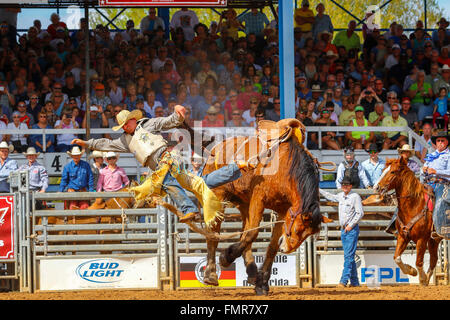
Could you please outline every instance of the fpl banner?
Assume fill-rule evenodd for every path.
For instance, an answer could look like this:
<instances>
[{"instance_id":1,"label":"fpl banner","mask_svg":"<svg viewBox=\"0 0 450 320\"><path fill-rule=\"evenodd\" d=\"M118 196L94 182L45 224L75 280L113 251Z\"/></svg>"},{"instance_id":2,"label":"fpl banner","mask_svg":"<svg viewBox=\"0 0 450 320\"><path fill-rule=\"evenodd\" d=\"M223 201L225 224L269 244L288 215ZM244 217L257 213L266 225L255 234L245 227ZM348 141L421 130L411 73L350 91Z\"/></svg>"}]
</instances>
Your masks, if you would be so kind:
<instances>
[{"instance_id":1,"label":"fpl banner","mask_svg":"<svg viewBox=\"0 0 450 320\"><path fill-rule=\"evenodd\" d=\"M0 263L2 259L13 259L14 257L14 203L12 194L7 196L1 196L0 199Z\"/></svg>"},{"instance_id":2,"label":"fpl banner","mask_svg":"<svg viewBox=\"0 0 450 320\"><path fill-rule=\"evenodd\" d=\"M369 286L378 286L382 284L419 284L418 276L405 275L394 261L393 257L393 253L371 253L366 254L356 255L355 259L357 268L358 276L360 283ZM334 285L338 284L343 271L344 259L343 255L328 254L318 255L319 275L319 283L323 285ZM401 257L403 262L410 265L415 268L416 254L404 253ZM429 263L429 256L427 252L424 257L424 267L425 273L428 269Z\"/></svg>"},{"instance_id":3,"label":"fpl banner","mask_svg":"<svg viewBox=\"0 0 450 320\"><path fill-rule=\"evenodd\" d=\"M155 7L216 7L227 7L227 0L205 0L195 1L173 0L153 0L155 1L147 0L99 0L99 6L132 6Z\"/></svg>"},{"instance_id":4,"label":"fpl banner","mask_svg":"<svg viewBox=\"0 0 450 320\"><path fill-rule=\"evenodd\" d=\"M180 259L179 277L180 281L179 286L182 288L199 288L208 286L203 281L207 261L205 257L186 256L186 257L181 256ZM272 266L271 274L269 286L297 286L296 266L297 260L295 255L277 255ZM247 274L243 259L240 257L227 268L222 268L219 264L218 257L216 260L216 272L218 276L219 287L245 287L250 286L247 281ZM260 268L264 260L264 256L256 255L254 263Z\"/></svg>"}]
</instances>

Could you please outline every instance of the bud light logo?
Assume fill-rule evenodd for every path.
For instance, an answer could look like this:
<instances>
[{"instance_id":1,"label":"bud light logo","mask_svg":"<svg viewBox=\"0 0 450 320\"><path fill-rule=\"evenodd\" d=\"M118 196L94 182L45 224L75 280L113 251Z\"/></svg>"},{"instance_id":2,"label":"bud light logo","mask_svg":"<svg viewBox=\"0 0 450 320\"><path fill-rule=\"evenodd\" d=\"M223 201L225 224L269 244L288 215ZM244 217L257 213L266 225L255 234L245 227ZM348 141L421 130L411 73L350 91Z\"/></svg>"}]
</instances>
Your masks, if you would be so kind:
<instances>
[{"instance_id":1,"label":"bud light logo","mask_svg":"<svg viewBox=\"0 0 450 320\"><path fill-rule=\"evenodd\" d=\"M121 281L121 277L124 275L124 270L119 268L120 264L107 259L98 259L94 260L90 260L79 265L76 269L76 274L81 278L87 281L98 283L112 283Z\"/></svg>"}]
</instances>

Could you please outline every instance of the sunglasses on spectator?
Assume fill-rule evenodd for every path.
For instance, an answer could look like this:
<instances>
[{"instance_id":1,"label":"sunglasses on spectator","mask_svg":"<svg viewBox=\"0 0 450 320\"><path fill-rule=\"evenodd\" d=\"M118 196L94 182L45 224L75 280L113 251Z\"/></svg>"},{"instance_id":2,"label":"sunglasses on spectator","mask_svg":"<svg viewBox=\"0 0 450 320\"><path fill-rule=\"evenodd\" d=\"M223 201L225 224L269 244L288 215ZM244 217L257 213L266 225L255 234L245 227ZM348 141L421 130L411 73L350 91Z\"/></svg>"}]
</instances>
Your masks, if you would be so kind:
<instances>
[{"instance_id":1,"label":"sunglasses on spectator","mask_svg":"<svg viewBox=\"0 0 450 320\"><path fill-rule=\"evenodd\" d=\"M398 109L393 109L390 111L395 112L401 111Z\"/></svg>"},{"instance_id":2,"label":"sunglasses on spectator","mask_svg":"<svg viewBox=\"0 0 450 320\"><path fill-rule=\"evenodd\" d=\"M29 99L33 100L37 100L39 98L37 97L32 97Z\"/></svg>"},{"instance_id":3,"label":"sunglasses on spectator","mask_svg":"<svg viewBox=\"0 0 450 320\"><path fill-rule=\"evenodd\" d=\"M107 160L117 159L117 157L108 157Z\"/></svg>"},{"instance_id":4,"label":"sunglasses on spectator","mask_svg":"<svg viewBox=\"0 0 450 320\"><path fill-rule=\"evenodd\" d=\"M240 116L240 113L234 113L231 115L236 116Z\"/></svg>"},{"instance_id":5,"label":"sunglasses on spectator","mask_svg":"<svg viewBox=\"0 0 450 320\"><path fill-rule=\"evenodd\" d=\"M38 117L42 118L47 118L47 116L45 115L42 115Z\"/></svg>"}]
</instances>

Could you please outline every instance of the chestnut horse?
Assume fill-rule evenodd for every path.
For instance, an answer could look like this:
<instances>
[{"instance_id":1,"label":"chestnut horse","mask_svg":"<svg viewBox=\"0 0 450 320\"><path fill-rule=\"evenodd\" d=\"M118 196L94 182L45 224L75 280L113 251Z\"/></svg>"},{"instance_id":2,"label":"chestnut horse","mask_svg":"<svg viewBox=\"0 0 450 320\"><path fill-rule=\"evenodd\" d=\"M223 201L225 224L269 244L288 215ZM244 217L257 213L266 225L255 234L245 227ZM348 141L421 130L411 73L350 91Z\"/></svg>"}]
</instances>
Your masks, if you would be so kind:
<instances>
[{"instance_id":1,"label":"chestnut horse","mask_svg":"<svg viewBox=\"0 0 450 320\"><path fill-rule=\"evenodd\" d=\"M215 193L221 200L231 202L241 213L243 224L243 233L239 242L233 244L221 253L219 261L222 267L226 267L232 264L239 255L243 257L248 277L248 283L255 285L255 291L257 295L268 295L271 267L278 250L284 253L290 253L296 250L309 235L319 232L321 222L331 222L328 218L321 216L319 205L319 180L318 167L311 155L303 146L298 137L294 135L284 142L280 142L274 150L257 165L256 169L245 171L239 179L214 189ZM256 153L260 155L265 146L261 139L257 137L234 137L223 141L213 148L204 169L202 174L207 174L236 159L248 159ZM264 263L259 271L254 260L251 249L252 244L258 236L258 227L262 219L264 209L271 209L278 213L277 220L274 226L270 243L266 252ZM207 239L207 264L204 275L205 284L218 285L215 257L218 241ZM220 222L212 230L216 232L220 232ZM220 165L216 159L222 159Z\"/></svg>"},{"instance_id":2,"label":"chestnut horse","mask_svg":"<svg viewBox=\"0 0 450 320\"><path fill-rule=\"evenodd\" d=\"M431 237L433 227L432 214L432 202L433 196L431 191L416 178L414 173L408 168L407 163L401 156L399 159L389 159L386 164L386 168L383 173L378 183L374 186L374 190L382 196L389 191L394 189L396 194L398 205L398 216L396 222L397 236L397 243L394 256L394 260L401 269L403 273L415 276L419 273L419 278L421 285L428 285L430 278L435 267L438 257L438 246L441 239L435 239ZM411 240L416 244L416 264L417 270L411 266L403 263L401 259L401 255L404 251ZM430 264L427 274L423 269L423 259L427 246L430 256Z\"/></svg>"}]
</instances>

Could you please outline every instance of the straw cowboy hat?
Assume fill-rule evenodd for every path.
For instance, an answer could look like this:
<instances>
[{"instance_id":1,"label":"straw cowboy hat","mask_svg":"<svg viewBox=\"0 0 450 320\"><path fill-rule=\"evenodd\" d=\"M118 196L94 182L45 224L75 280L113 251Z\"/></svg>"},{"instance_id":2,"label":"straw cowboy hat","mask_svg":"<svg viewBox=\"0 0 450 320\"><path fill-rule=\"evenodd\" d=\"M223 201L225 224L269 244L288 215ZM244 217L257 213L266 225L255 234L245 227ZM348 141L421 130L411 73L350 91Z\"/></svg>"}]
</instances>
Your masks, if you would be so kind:
<instances>
[{"instance_id":1,"label":"straw cowboy hat","mask_svg":"<svg viewBox=\"0 0 450 320\"><path fill-rule=\"evenodd\" d=\"M219 113L219 110L213 106L210 106L207 111L207 114L215 114Z\"/></svg>"},{"instance_id":2,"label":"straw cowboy hat","mask_svg":"<svg viewBox=\"0 0 450 320\"><path fill-rule=\"evenodd\" d=\"M411 149L410 145L408 144L404 144L401 148L397 148L398 153L400 154L405 151L410 152L410 157L414 151L414 149Z\"/></svg>"},{"instance_id":3,"label":"straw cowboy hat","mask_svg":"<svg viewBox=\"0 0 450 320\"><path fill-rule=\"evenodd\" d=\"M22 153L26 156L33 155L39 156L40 152L36 152L36 149L33 147L28 147L26 151L27 152Z\"/></svg>"},{"instance_id":4,"label":"straw cowboy hat","mask_svg":"<svg viewBox=\"0 0 450 320\"><path fill-rule=\"evenodd\" d=\"M0 149L7 149L10 151L8 152L12 152L14 151L14 147L11 143L11 145L7 145L9 144L5 141L2 141L0 144Z\"/></svg>"},{"instance_id":5,"label":"straw cowboy hat","mask_svg":"<svg viewBox=\"0 0 450 320\"><path fill-rule=\"evenodd\" d=\"M94 151L89 155L88 159L101 158L99 157L103 158L104 157L104 153L100 151L96 150Z\"/></svg>"},{"instance_id":6,"label":"straw cowboy hat","mask_svg":"<svg viewBox=\"0 0 450 320\"><path fill-rule=\"evenodd\" d=\"M118 124L118 126L111 127L113 131L117 131L121 129L126 123L128 120L133 119L139 120L143 118L143 115L141 111L137 109L136 109L132 111L131 112L127 110L122 110L116 117Z\"/></svg>"},{"instance_id":7,"label":"straw cowboy hat","mask_svg":"<svg viewBox=\"0 0 450 320\"><path fill-rule=\"evenodd\" d=\"M71 151L67 151L67 155L68 154L71 156L81 155L84 154L85 151L83 150L79 150L81 149L77 146L74 146Z\"/></svg>"},{"instance_id":8,"label":"straw cowboy hat","mask_svg":"<svg viewBox=\"0 0 450 320\"><path fill-rule=\"evenodd\" d=\"M320 85L312 85L312 90L310 91L315 92L320 92L324 91L320 88Z\"/></svg>"},{"instance_id":9,"label":"straw cowboy hat","mask_svg":"<svg viewBox=\"0 0 450 320\"><path fill-rule=\"evenodd\" d=\"M115 157L116 158L120 157L119 156L117 153L113 152L109 151L111 152L107 152L104 156L106 159Z\"/></svg>"}]
</instances>

